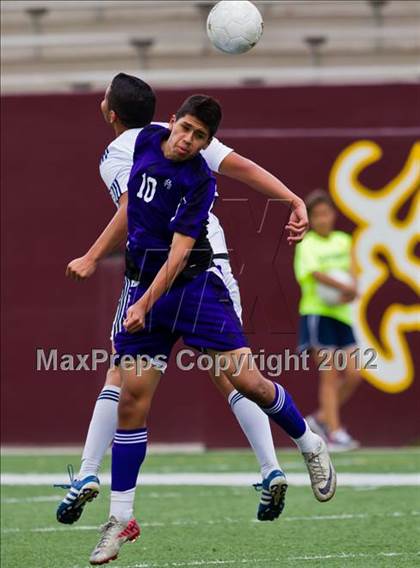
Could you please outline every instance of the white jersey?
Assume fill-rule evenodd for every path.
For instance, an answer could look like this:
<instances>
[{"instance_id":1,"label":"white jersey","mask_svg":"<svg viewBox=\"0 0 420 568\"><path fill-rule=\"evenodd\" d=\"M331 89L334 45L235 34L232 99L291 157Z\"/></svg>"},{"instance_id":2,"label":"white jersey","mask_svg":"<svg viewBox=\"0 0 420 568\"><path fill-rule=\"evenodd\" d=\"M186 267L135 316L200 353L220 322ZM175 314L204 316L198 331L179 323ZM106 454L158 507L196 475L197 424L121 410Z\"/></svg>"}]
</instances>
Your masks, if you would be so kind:
<instances>
[{"instance_id":1,"label":"white jersey","mask_svg":"<svg viewBox=\"0 0 420 568\"><path fill-rule=\"evenodd\" d=\"M125 131L109 144L101 158L99 167L101 176L110 193L113 202L117 207L121 195L127 191L127 185L133 163L133 156L136 139L142 128L133 128ZM220 165L224 158L233 150L219 141L218 139L214 138L206 150L200 151L203 157L212 171L218 173ZM210 212L208 226L208 239L210 243L214 254L227 254L227 250L224 232L217 217ZM169 123L153 123L167 127Z\"/></svg>"}]
</instances>

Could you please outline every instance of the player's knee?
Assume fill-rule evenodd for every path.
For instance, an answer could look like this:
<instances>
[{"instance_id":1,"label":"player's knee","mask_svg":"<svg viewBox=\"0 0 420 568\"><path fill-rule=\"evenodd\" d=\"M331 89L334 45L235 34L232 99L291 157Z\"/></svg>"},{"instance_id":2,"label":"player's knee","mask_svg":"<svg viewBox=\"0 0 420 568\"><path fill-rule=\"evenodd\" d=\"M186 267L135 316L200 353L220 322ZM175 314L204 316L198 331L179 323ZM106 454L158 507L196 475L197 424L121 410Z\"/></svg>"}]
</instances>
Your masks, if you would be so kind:
<instances>
[{"instance_id":1,"label":"player's knee","mask_svg":"<svg viewBox=\"0 0 420 568\"><path fill-rule=\"evenodd\" d=\"M142 396L138 393L133 392L129 390L122 391L120 396L118 412L120 420L125 421L131 420L133 417L146 420L149 412L151 402L149 398Z\"/></svg>"},{"instance_id":2,"label":"player's knee","mask_svg":"<svg viewBox=\"0 0 420 568\"><path fill-rule=\"evenodd\" d=\"M237 388L244 396L250 399L258 402L265 401L270 398L270 383L262 377L256 377L248 378L240 383Z\"/></svg>"}]
</instances>

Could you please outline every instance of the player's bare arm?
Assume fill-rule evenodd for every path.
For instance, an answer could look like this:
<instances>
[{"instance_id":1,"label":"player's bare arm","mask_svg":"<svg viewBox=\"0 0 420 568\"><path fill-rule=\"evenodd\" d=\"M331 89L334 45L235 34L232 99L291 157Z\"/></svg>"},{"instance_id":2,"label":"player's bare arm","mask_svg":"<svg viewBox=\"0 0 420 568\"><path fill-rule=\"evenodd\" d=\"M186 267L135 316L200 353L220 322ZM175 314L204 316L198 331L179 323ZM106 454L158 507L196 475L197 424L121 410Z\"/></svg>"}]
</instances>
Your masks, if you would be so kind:
<instances>
[{"instance_id":1,"label":"player's bare arm","mask_svg":"<svg viewBox=\"0 0 420 568\"><path fill-rule=\"evenodd\" d=\"M151 309L154 304L170 287L178 275L182 272L186 265L191 251L194 246L196 239L183 235L179 233L175 233L171 244L171 248L166 262L164 263L149 287L142 297L127 310L127 316L124 322L124 326L128 332L133 333L144 328L146 314Z\"/></svg>"},{"instance_id":2,"label":"player's bare arm","mask_svg":"<svg viewBox=\"0 0 420 568\"><path fill-rule=\"evenodd\" d=\"M306 209L302 200L285 186L281 181L264 169L250 160L234 152L230 152L223 160L219 168L219 173L242 182L254 189L270 197L285 200L293 208L286 228L289 232L288 240L289 244L301 241L308 228ZM66 269L66 275L76 280L83 280L88 278L95 272L98 261L114 251L126 237L126 219L127 197L124 193L119 200L119 209L110 222L86 254L71 261Z\"/></svg>"},{"instance_id":3,"label":"player's bare arm","mask_svg":"<svg viewBox=\"0 0 420 568\"><path fill-rule=\"evenodd\" d=\"M112 252L125 241L127 234L127 192L121 196L119 203L119 208L101 234L87 252L82 256L71 261L68 265L66 271L66 276L76 280L83 280L88 278L95 272L98 261L105 257Z\"/></svg>"},{"instance_id":4,"label":"player's bare arm","mask_svg":"<svg viewBox=\"0 0 420 568\"><path fill-rule=\"evenodd\" d=\"M254 162L234 152L230 152L222 162L219 168L219 173L242 182L254 189L272 198L283 200L293 208L286 228L289 232L288 241L291 244L301 241L306 233L309 227L307 214L305 205L302 199L285 186L281 181L269 172Z\"/></svg>"}]
</instances>

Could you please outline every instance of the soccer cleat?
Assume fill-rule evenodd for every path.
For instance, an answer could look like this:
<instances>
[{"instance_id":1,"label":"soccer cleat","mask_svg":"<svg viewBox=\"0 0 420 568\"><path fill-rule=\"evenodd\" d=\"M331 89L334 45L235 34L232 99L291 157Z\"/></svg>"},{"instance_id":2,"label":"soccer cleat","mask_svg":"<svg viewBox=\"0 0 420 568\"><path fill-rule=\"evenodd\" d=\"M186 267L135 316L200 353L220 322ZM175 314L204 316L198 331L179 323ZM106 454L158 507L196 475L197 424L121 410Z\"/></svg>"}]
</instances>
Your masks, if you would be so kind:
<instances>
[{"instance_id":1,"label":"soccer cleat","mask_svg":"<svg viewBox=\"0 0 420 568\"><path fill-rule=\"evenodd\" d=\"M328 430L325 424L321 422L317 419L315 415L309 415L305 417L305 419L311 431L317 434L323 438L325 440L327 440L328 436Z\"/></svg>"},{"instance_id":2,"label":"soccer cleat","mask_svg":"<svg viewBox=\"0 0 420 568\"><path fill-rule=\"evenodd\" d=\"M140 528L137 522L134 518L127 522L118 521L114 516L111 516L107 523L102 526L100 530L101 534L100 540L91 555L89 560L91 565L102 565L116 559L121 548L124 543L129 541L134 542L140 535Z\"/></svg>"},{"instance_id":3,"label":"soccer cleat","mask_svg":"<svg viewBox=\"0 0 420 568\"><path fill-rule=\"evenodd\" d=\"M284 509L285 501L285 496L288 486L286 478L283 472L279 470L273 470L268 477L263 480L262 484L255 484L254 486L256 490L262 490L261 497L257 513L257 519L261 521L272 521L278 518Z\"/></svg>"},{"instance_id":4,"label":"soccer cleat","mask_svg":"<svg viewBox=\"0 0 420 568\"><path fill-rule=\"evenodd\" d=\"M340 429L328 435L328 449L332 452L341 452L348 451L356 449L360 447L360 443L351 437L346 430Z\"/></svg>"},{"instance_id":5,"label":"soccer cleat","mask_svg":"<svg viewBox=\"0 0 420 568\"><path fill-rule=\"evenodd\" d=\"M70 484L55 484L54 487L61 487L69 490L57 508L56 517L58 522L66 524L72 524L79 519L87 502L92 501L99 493L100 488L99 479L93 475L88 476L80 480L74 479L72 466L68 464L68 471L70 479Z\"/></svg>"},{"instance_id":6,"label":"soccer cleat","mask_svg":"<svg viewBox=\"0 0 420 568\"><path fill-rule=\"evenodd\" d=\"M310 477L313 493L317 500L322 502L330 500L334 496L336 489L336 473L330 458L327 447L325 442L320 437L320 442L315 452L303 453L303 455Z\"/></svg>"}]
</instances>

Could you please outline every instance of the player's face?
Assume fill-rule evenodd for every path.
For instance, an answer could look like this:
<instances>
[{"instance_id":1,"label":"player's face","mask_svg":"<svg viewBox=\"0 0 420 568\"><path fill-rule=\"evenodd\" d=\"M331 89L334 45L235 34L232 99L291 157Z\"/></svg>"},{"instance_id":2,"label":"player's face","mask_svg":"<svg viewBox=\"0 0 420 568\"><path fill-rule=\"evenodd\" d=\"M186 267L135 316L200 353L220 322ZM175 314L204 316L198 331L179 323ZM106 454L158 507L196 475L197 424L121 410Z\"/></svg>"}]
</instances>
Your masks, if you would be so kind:
<instances>
[{"instance_id":1,"label":"player's face","mask_svg":"<svg viewBox=\"0 0 420 568\"><path fill-rule=\"evenodd\" d=\"M176 161L184 161L192 158L200 151L208 146L210 142L210 136L209 129L196 117L187 114L178 120L173 116L170 121L169 126L171 132L165 146L165 156L169 159Z\"/></svg>"},{"instance_id":2,"label":"player's face","mask_svg":"<svg viewBox=\"0 0 420 568\"><path fill-rule=\"evenodd\" d=\"M327 236L334 228L336 218L336 214L334 209L330 205L326 203L319 203L313 207L310 216L310 224L312 229L317 233L323 236Z\"/></svg>"}]
</instances>

